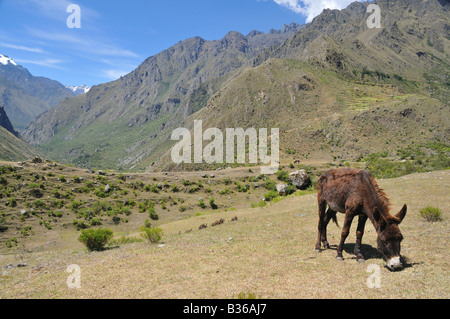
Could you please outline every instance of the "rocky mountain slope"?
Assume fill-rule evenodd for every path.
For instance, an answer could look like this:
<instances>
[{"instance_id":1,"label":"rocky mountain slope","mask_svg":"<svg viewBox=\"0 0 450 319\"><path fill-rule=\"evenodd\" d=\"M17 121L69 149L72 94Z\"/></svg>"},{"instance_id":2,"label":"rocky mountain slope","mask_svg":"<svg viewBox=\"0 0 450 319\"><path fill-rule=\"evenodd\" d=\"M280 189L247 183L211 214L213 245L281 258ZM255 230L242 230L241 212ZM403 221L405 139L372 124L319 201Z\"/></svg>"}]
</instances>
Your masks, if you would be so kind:
<instances>
[{"instance_id":1,"label":"rocky mountain slope","mask_svg":"<svg viewBox=\"0 0 450 319\"><path fill-rule=\"evenodd\" d=\"M208 106L185 121L183 126L191 128L194 120L203 120L205 129L209 127L280 127L281 148L286 158L293 161L314 158L330 160L354 160L379 151L394 156L397 150L415 146L436 143L448 144L450 136L449 85L450 62L448 58L449 32L449 3L436 1L418 1L404 2L378 1L384 17L382 29L368 29L367 24L367 4L356 2L344 10L326 10L311 23L282 45L266 49L254 59L254 68L246 70L209 100Z\"/></svg>"},{"instance_id":2,"label":"rocky mountain slope","mask_svg":"<svg viewBox=\"0 0 450 319\"><path fill-rule=\"evenodd\" d=\"M273 31L269 34L251 32L247 37L237 32L229 32L222 40L208 41L198 37L185 40L166 50L145 60L137 69L116 81L92 87L87 94L63 101L57 108L46 113L29 126L23 134L24 138L34 145L39 145L55 158L61 160L69 160L79 165L93 165L120 168L133 168L145 158L156 158L167 149L167 139L173 129L177 127L183 119L206 106L208 99L229 79L251 65L253 56L265 46L279 44L301 27L295 24L291 24L280 31Z\"/></svg>"},{"instance_id":3,"label":"rocky mountain slope","mask_svg":"<svg viewBox=\"0 0 450 319\"><path fill-rule=\"evenodd\" d=\"M382 24L380 29L370 29L367 25L369 3L354 3L344 10L326 10L309 24L289 36L280 32L286 40L275 43L266 39L277 36L276 32L266 35L253 32L246 36L232 31L219 41L206 41L200 38L188 39L157 55L149 58L133 72L117 81L93 87L88 94L66 100L56 109L44 114L24 132L25 138L55 158L80 165L132 169L147 169L152 163L156 167L174 169L167 152L174 143L169 140L172 129L179 127L192 128L193 119L204 119L205 127L244 127L281 128L281 153L293 159L351 160L375 152L395 154L396 150L416 145L435 143L449 144L449 104L449 5L447 1L435 0L392 1L380 0ZM264 38L269 42L262 47L255 44L265 43Z\"/></svg>"}]
</instances>

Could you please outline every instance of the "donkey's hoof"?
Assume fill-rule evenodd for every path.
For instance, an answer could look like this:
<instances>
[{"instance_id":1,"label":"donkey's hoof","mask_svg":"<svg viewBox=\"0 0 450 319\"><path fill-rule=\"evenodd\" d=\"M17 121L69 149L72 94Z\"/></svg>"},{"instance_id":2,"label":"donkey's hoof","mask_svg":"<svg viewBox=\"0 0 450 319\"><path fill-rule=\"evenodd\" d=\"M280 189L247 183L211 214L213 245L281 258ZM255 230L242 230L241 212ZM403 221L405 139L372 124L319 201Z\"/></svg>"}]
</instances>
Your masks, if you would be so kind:
<instances>
[{"instance_id":1,"label":"donkey's hoof","mask_svg":"<svg viewBox=\"0 0 450 319\"><path fill-rule=\"evenodd\" d=\"M363 258L357 258L357 262L360 263L365 263L365 259Z\"/></svg>"},{"instance_id":2,"label":"donkey's hoof","mask_svg":"<svg viewBox=\"0 0 450 319\"><path fill-rule=\"evenodd\" d=\"M341 256L337 256L336 258L338 261L342 261L345 259Z\"/></svg>"},{"instance_id":3,"label":"donkey's hoof","mask_svg":"<svg viewBox=\"0 0 450 319\"><path fill-rule=\"evenodd\" d=\"M315 249L315 250L316 253L320 253L322 251L319 249Z\"/></svg>"}]
</instances>

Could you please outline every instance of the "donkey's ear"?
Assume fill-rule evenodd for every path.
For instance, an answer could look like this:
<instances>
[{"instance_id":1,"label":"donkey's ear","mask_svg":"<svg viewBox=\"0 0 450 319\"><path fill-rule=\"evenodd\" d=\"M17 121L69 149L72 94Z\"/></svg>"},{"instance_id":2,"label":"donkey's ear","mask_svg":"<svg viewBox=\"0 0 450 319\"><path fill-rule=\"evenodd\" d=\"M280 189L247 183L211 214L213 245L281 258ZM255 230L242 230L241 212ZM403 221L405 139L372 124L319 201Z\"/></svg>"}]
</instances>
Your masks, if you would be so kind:
<instances>
[{"instance_id":1,"label":"donkey's ear","mask_svg":"<svg viewBox=\"0 0 450 319\"><path fill-rule=\"evenodd\" d=\"M401 223L405 216L407 211L407 206L406 203L403 207L395 216L399 221L399 223Z\"/></svg>"}]
</instances>

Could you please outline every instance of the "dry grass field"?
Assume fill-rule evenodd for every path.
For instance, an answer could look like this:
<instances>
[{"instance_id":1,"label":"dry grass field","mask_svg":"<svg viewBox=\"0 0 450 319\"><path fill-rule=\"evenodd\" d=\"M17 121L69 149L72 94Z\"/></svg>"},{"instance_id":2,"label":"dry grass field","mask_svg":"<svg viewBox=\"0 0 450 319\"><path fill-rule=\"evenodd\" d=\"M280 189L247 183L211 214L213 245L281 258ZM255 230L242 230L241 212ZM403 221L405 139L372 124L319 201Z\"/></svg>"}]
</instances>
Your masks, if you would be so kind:
<instances>
[{"instance_id":1,"label":"dry grass field","mask_svg":"<svg viewBox=\"0 0 450 319\"><path fill-rule=\"evenodd\" d=\"M336 250L331 249L317 254L314 250L317 227L317 206L315 194L291 196L262 208L241 207L230 211L220 210L161 224L164 234L160 244L150 244L145 241L117 245L100 252L88 252L72 232L52 234L68 244L50 249L0 255L0 298L191 298L235 298L243 292L270 299L325 298L450 298L449 250L446 244L449 237L449 218L450 170L409 175L399 178L379 181L393 204L392 211L396 213L404 203L408 204L408 213L400 228L405 238L402 244L405 268L397 273L389 271L376 251L376 232L368 221L363 242L363 253L366 258L365 263L357 263L352 254L356 228L354 224L346 243L343 262L335 259ZM419 216L419 210L429 205L439 207L445 216L442 222L429 223ZM71 273L67 272L67 267L74 264L80 266L80 288L68 289L67 280ZM380 288L368 288L367 281L373 273L367 271L372 264L380 267ZM330 223L328 239L331 245L338 245L340 229ZM213 228L212 223L221 219L225 221ZM128 237L139 237L139 233L129 232ZM24 263L26 267L5 267ZM208 228L198 229L201 224L207 224ZM337 219L342 223L343 218L340 214Z\"/></svg>"}]
</instances>

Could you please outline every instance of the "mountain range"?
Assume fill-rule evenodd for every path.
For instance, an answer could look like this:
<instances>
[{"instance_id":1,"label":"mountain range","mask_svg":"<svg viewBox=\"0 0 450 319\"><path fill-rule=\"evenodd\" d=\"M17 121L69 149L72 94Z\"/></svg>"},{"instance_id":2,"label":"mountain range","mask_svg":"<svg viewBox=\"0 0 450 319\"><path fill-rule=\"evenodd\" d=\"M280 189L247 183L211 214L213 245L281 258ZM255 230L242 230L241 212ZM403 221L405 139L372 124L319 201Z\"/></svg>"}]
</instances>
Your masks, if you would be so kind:
<instances>
[{"instance_id":1,"label":"mountain range","mask_svg":"<svg viewBox=\"0 0 450 319\"><path fill-rule=\"evenodd\" d=\"M77 95L82 94L89 92L90 88L88 85L81 85L77 86L68 85L64 86L73 92Z\"/></svg>"},{"instance_id":2,"label":"mountain range","mask_svg":"<svg viewBox=\"0 0 450 319\"><path fill-rule=\"evenodd\" d=\"M5 109L15 129L20 131L24 129L39 115L48 110L57 106L61 100L74 96L81 93L65 86L57 81L42 77L34 76L25 68L17 63L11 58L5 55L0 54L0 103Z\"/></svg>"},{"instance_id":3,"label":"mountain range","mask_svg":"<svg viewBox=\"0 0 450 319\"><path fill-rule=\"evenodd\" d=\"M354 2L344 10L325 10L309 24L302 26L292 24L279 31L264 33L253 31L246 36L232 30L222 40L208 41L198 37L185 40L162 52L145 60L137 69L115 81L95 86L85 94L62 100L58 106L43 113L21 133L24 138L53 159L81 166L134 170L183 168L170 163L169 152L174 143L169 136L176 127L192 128L194 120L204 120L204 127L280 128L280 137L282 158L293 160L319 159L330 160L353 160L374 152L394 153L401 148L432 143L448 144L450 132L449 123L449 56L450 27L449 2L441 0L379 0L383 26L378 29L367 26L369 3Z\"/></svg>"}]
</instances>

